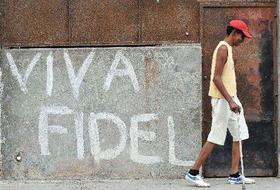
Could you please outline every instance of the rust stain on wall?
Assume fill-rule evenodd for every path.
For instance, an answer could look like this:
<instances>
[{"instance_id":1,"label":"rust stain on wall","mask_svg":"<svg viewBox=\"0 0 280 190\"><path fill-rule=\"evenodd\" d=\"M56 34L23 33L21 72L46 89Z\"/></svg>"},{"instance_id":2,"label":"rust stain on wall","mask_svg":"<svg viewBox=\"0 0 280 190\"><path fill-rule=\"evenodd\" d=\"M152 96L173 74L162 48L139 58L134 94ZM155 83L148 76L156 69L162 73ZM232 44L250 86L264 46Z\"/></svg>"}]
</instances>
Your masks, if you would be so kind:
<instances>
[{"instance_id":1,"label":"rust stain on wall","mask_svg":"<svg viewBox=\"0 0 280 190\"><path fill-rule=\"evenodd\" d=\"M152 58L146 57L144 58L145 70L145 82L144 87L145 85L145 89L147 92L150 88L154 88L153 87L156 82L156 77L159 70L158 66L154 61Z\"/></svg>"},{"instance_id":2,"label":"rust stain on wall","mask_svg":"<svg viewBox=\"0 0 280 190\"><path fill-rule=\"evenodd\" d=\"M95 161L90 159L86 160L70 160L66 159L68 160L63 160L57 161L55 165L56 167L55 176L62 177L71 177L90 176L94 176L94 174L98 171L96 170L98 169L94 170L88 168L93 168L94 162ZM97 166L94 167L98 168Z\"/></svg>"}]
</instances>

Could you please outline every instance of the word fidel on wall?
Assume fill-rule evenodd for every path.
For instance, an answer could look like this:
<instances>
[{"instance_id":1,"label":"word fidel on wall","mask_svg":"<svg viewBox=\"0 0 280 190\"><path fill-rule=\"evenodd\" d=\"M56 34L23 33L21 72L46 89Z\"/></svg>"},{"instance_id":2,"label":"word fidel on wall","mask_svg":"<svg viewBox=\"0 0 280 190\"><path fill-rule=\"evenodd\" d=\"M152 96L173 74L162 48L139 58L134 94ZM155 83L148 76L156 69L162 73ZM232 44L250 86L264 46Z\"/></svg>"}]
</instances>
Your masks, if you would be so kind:
<instances>
[{"instance_id":1,"label":"word fidel on wall","mask_svg":"<svg viewBox=\"0 0 280 190\"><path fill-rule=\"evenodd\" d=\"M111 113L91 113L89 119L88 125L90 144L90 150L98 164L100 159L110 160L116 158L125 148L127 140L127 135L126 124L117 116ZM83 112L76 112L66 106L43 106L40 111L39 120L39 140L41 152L41 155L46 156L51 154L49 150L48 133L68 134L67 128L57 125L48 125L48 115L65 115L72 114L74 117L77 142L77 159L84 159L83 119ZM156 133L151 131L146 131L138 129L138 124L141 122L150 122L154 120L158 120L157 114L150 114L141 114L132 116L130 122L130 129L129 133L130 137L130 157L134 162L146 164L155 164L163 161L161 157L157 156L149 156L141 155L138 150L138 138L147 141L155 141L156 137ZM125 57L122 51L117 51L103 86L104 91L109 91L111 83L115 77L129 77L135 92L139 92L139 86L137 78L132 65L129 59ZM70 57L67 51L64 51L63 55L72 89L73 96L78 100L79 96L79 89L81 84L88 69L91 64L95 54L94 52L90 52L76 74L75 73ZM99 120L103 120L112 121L119 132L120 137L118 145L113 148L109 148L105 150L101 150L99 138L99 132L97 122ZM24 74L20 74L16 65L14 58L10 52L6 52L6 56L13 76L18 81L20 89L24 94L28 94L27 83L29 76L33 69L39 61L41 57L41 53L38 53L33 57ZM172 116L167 117L169 141L169 153L168 158L170 163L174 165L185 166L189 166L193 164L193 161L189 161L179 160L175 155L175 142L174 121ZM53 82L53 54L51 51L46 59L47 67L47 79L46 92L48 96L52 96ZM124 65L124 69L118 69L119 62Z\"/></svg>"}]
</instances>

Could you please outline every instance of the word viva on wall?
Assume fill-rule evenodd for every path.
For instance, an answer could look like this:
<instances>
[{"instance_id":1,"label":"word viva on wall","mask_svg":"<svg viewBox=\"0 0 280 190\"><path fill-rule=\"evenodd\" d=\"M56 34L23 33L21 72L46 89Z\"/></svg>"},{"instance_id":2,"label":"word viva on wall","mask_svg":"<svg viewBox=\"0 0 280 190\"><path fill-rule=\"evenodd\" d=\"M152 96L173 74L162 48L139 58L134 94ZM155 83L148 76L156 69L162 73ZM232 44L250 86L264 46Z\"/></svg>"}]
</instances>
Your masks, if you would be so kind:
<instances>
[{"instance_id":1,"label":"word viva on wall","mask_svg":"<svg viewBox=\"0 0 280 190\"><path fill-rule=\"evenodd\" d=\"M128 141L128 135L130 138L130 157L132 161L144 164L153 164L163 162L163 159L159 156L153 156L141 155L138 150L139 139L147 141L156 141L156 132L141 130L138 127L139 123L148 122L159 119L157 114L152 113L148 113L133 115L130 120L130 125L129 134L127 134L127 129L126 125L122 119L114 114L106 112L101 112L99 113L90 113L88 121L88 132L90 144L90 152L98 164L101 159L110 160L115 158L123 152ZM51 155L49 148L49 133L66 134L68 133L67 128L59 125L49 125L48 121L49 115L72 115L74 118L77 152L77 158L81 160L84 159L84 150L85 152L83 135L84 123L84 113L80 111L76 111L66 106L58 106L50 105L46 106L41 106L39 113L39 123L38 132L40 148L42 157ZM130 60L120 51L116 51L116 53L103 85L103 90L108 91L110 88L113 80L117 77L124 77L128 78L135 93L139 92L140 88L138 82L138 80ZM86 57L77 72L75 72L69 53L65 50L63 53L63 59L64 59L69 80L71 85L73 97L79 101L80 87L87 72L87 71L92 63L96 52L91 51ZM33 69L40 61L42 54L39 52L34 55L23 74L20 74L19 70L11 53L6 51L7 60L13 76L18 82L21 90L24 94L28 94L27 81ZM118 144L111 148L103 150L101 148L100 136L97 121L101 120L105 120L113 122L113 126L118 130L119 136ZM170 164L182 166L189 166L193 164L193 161L186 161L176 158L175 153L175 142L174 121L172 116L168 116L167 119L168 134L169 138L168 141L169 145L168 150L168 160ZM53 56L53 52L50 52L46 59L47 69L46 94L51 97L53 90L53 84L54 80L53 69L54 60ZM121 63L123 68L117 68Z\"/></svg>"},{"instance_id":2,"label":"word viva on wall","mask_svg":"<svg viewBox=\"0 0 280 190\"><path fill-rule=\"evenodd\" d=\"M103 86L104 91L109 91L111 83L114 78L119 76L120 77L128 76L130 79L133 86L135 92L139 92L139 86L137 78L132 65L130 61L125 57L121 51L118 51L115 56L115 58L108 73L107 77ZM79 92L80 86L83 80L88 69L93 62L94 52L90 52L89 54L76 74L75 73L72 62L68 53L65 50L64 54L64 58L70 82L72 89L73 95L77 100L79 97ZM27 87L27 83L29 76L34 68L38 63L41 57L41 53L37 53L33 58L27 68L23 76L19 72L11 53L7 52L6 54L8 62L10 66L13 75L17 80L22 91L25 95L28 91ZM47 64L47 78L46 91L48 96L52 96L53 82L54 78L53 73L53 63L54 61L52 52L51 51L46 60ZM118 65L121 61L125 67L124 69L117 69Z\"/></svg>"}]
</instances>

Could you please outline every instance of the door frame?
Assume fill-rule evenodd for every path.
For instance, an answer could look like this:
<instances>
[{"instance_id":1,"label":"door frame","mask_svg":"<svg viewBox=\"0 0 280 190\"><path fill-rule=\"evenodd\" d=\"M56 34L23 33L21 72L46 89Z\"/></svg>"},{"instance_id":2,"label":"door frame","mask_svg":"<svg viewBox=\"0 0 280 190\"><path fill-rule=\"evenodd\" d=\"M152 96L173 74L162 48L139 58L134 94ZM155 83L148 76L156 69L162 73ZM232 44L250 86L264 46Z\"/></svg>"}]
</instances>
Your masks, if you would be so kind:
<instances>
[{"instance_id":1,"label":"door frame","mask_svg":"<svg viewBox=\"0 0 280 190\"><path fill-rule=\"evenodd\" d=\"M280 127L278 101L278 92L280 92L280 89L278 89L278 63L278 59L280 62L280 53L276 51L280 49L277 44L279 40L278 22L280 22L280 18L275 19L274 26L273 36L274 36L276 40L273 40L273 52L274 57L273 58L273 77L272 75L273 85L274 109L275 113L274 114L273 124L275 128L275 139L276 149L278 152L278 164L277 173L279 176L279 169L278 171L279 166L280 156L280 146L279 142L280 138L279 133ZM202 56L203 58L203 42L204 44L203 38L204 34L203 25L204 21L203 12L205 8L231 8L229 7L236 8L241 8L266 7L275 8L275 18L277 17L277 14L280 10L276 10L279 5L279 1L275 2L230 2L224 1L216 2L204 0L199 0L200 6L200 39L202 50ZM204 134L205 126L205 119L204 115L205 109L203 109L206 101L208 101L204 95L205 91L209 89L203 85L203 81L209 76L204 76L203 67L204 64L202 59L202 88L202 146L206 141L206 137ZM205 168L203 163L202 171L205 176Z\"/></svg>"}]
</instances>

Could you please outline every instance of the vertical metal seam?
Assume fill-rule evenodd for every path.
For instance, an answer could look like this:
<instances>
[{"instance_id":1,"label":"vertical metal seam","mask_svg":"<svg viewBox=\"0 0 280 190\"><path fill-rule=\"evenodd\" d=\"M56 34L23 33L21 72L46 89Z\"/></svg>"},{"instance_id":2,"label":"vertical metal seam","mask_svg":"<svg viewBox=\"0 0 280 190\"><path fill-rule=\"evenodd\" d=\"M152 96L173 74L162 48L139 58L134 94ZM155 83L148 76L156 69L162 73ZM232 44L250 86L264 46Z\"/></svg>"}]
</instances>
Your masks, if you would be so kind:
<instances>
[{"instance_id":1,"label":"vertical metal seam","mask_svg":"<svg viewBox=\"0 0 280 190\"><path fill-rule=\"evenodd\" d=\"M142 19L143 13L142 8L143 10L143 4L142 0L138 0L138 24L139 22L138 27L138 43L141 44L143 43L142 38L142 32L143 26L142 26L143 24Z\"/></svg>"},{"instance_id":2,"label":"vertical metal seam","mask_svg":"<svg viewBox=\"0 0 280 190\"><path fill-rule=\"evenodd\" d=\"M68 9L67 7L68 17L68 44L70 47L71 43L72 34L71 27L71 9L70 11L71 7L71 2L70 4L71 0L69 0L67 1L67 5Z\"/></svg>"},{"instance_id":3,"label":"vertical metal seam","mask_svg":"<svg viewBox=\"0 0 280 190\"><path fill-rule=\"evenodd\" d=\"M276 104L276 111L277 113L275 114L276 118L276 129L277 139L276 137L277 145L278 149L275 151L279 154L277 155L278 157L277 163L278 165L277 170L278 174L276 175L280 176L279 165L280 167L280 155L279 157L280 151L280 126L280 117L279 110L280 112L279 105L279 99L280 101L279 94L280 91L279 86L280 82L279 81L280 65L280 52L279 54L280 48L280 34L279 36L280 29L280 25L279 27L280 21L280 17L279 19L280 11L280 4L279 0L277 0L276 10L275 15L276 13L276 25L275 31L276 29L276 61L275 65L276 69L276 88L275 92L277 93L277 98L275 98Z\"/></svg>"},{"instance_id":4,"label":"vertical metal seam","mask_svg":"<svg viewBox=\"0 0 280 190\"><path fill-rule=\"evenodd\" d=\"M3 44L4 30L4 0L0 2L0 30L1 34L0 45L1 50L3 48Z\"/></svg>"},{"instance_id":5,"label":"vertical metal seam","mask_svg":"<svg viewBox=\"0 0 280 190\"><path fill-rule=\"evenodd\" d=\"M273 70L272 74L273 90L274 107L273 120L274 133L276 152L275 165L276 163L275 171L274 171L276 176L280 174L278 172L279 166L278 159L278 148L279 150L278 143L279 143L278 136L279 135L278 128L278 96L274 96L277 94L278 94L278 62L278 43L278 26L277 24L278 18L275 17L276 14L277 16L278 6L278 2L275 7L274 15L273 19L271 22L272 37L272 41L273 49L272 47L273 59L273 64L272 68Z\"/></svg>"}]
</instances>

